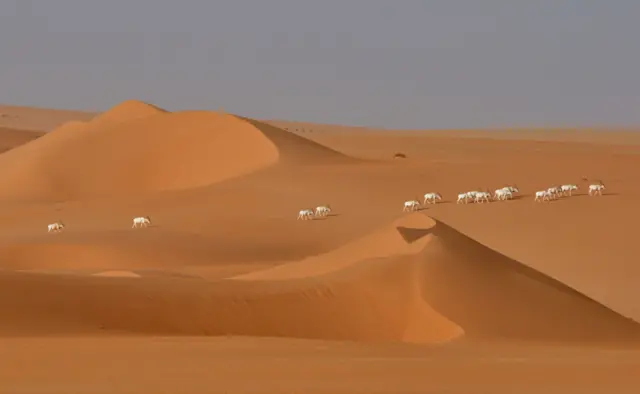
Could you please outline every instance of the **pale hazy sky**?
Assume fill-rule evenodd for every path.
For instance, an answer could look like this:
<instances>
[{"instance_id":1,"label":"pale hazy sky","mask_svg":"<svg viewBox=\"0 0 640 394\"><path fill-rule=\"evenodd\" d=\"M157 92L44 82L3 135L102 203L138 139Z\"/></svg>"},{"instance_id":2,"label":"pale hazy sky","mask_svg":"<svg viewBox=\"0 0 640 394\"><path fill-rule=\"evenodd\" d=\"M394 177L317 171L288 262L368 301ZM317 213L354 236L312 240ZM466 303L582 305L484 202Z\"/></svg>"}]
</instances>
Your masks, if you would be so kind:
<instances>
[{"instance_id":1,"label":"pale hazy sky","mask_svg":"<svg viewBox=\"0 0 640 394\"><path fill-rule=\"evenodd\" d=\"M198 0L3 0L0 12L0 103L75 109L103 110L125 99L140 99L170 110L224 108L245 116L399 128L435 128L556 125L640 125L640 0Z\"/></svg>"}]
</instances>

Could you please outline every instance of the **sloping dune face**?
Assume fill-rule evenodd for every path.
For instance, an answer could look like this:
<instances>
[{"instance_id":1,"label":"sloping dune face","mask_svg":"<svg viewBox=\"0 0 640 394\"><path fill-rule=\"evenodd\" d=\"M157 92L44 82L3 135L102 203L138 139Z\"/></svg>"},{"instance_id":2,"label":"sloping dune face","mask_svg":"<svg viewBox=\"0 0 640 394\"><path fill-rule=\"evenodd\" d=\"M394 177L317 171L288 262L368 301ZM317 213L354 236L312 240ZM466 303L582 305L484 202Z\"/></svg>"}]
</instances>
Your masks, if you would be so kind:
<instances>
[{"instance_id":1,"label":"sloping dune face","mask_svg":"<svg viewBox=\"0 0 640 394\"><path fill-rule=\"evenodd\" d=\"M300 261L277 266L266 270L252 272L232 278L238 280L287 280L314 277L340 271L366 260L396 257L415 254L421 252L430 240L426 235L430 234L431 230L435 223L431 218L418 214L412 214L397 220L391 225L384 226L363 237L350 242L328 253L309 257Z\"/></svg>"},{"instance_id":2,"label":"sloping dune face","mask_svg":"<svg viewBox=\"0 0 640 394\"><path fill-rule=\"evenodd\" d=\"M0 156L0 198L18 200L62 201L104 196L120 196L141 193L201 187L250 173L291 157L322 160L346 156L280 129L272 128L263 132L247 121L234 116L203 111L166 112L143 103L126 102L87 122L73 122L66 124L38 139L16 148Z\"/></svg>"},{"instance_id":3,"label":"sloping dune face","mask_svg":"<svg viewBox=\"0 0 640 394\"><path fill-rule=\"evenodd\" d=\"M284 154L281 155L281 162L286 163L298 164L305 163L338 164L347 164L361 161L318 143L289 132L283 129L275 127L269 124L245 117L238 117L251 124L265 134Z\"/></svg>"},{"instance_id":4,"label":"sloping dune face","mask_svg":"<svg viewBox=\"0 0 640 394\"><path fill-rule=\"evenodd\" d=\"M635 342L640 339L640 324L619 314L561 283L481 244L439 221L434 228L432 241L421 254L421 288L422 298L443 315L460 325L469 339L494 339L535 340L557 342L614 342L631 340Z\"/></svg>"},{"instance_id":5,"label":"sloping dune face","mask_svg":"<svg viewBox=\"0 0 640 394\"><path fill-rule=\"evenodd\" d=\"M231 335L276 336L364 341L400 341L418 343L435 343L464 338L468 340L506 340L561 342L615 342L640 340L639 325L578 293L479 244L445 225L418 214L411 214L388 227L328 254L257 273L214 282L179 278L157 278L87 277L3 272L0 276L0 334L92 332L115 330L119 332L188 335ZM380 246L370 246L375 239Z\"/></svg>"}]
</instances>

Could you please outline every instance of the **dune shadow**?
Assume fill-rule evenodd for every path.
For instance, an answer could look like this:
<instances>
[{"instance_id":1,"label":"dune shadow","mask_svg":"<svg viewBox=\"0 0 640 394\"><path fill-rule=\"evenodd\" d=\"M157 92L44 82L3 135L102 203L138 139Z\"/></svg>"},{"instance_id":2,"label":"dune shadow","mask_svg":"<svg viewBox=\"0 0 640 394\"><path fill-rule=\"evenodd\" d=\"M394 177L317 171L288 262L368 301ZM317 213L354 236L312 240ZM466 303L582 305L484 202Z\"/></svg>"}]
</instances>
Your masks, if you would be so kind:
<instances>
[{"instance_id":1,"label":"dune shadow","mask_svg":"<svg viewBox=\"0 0 640 394\"><path fill-rule=\"evenodd\" d=\"M425 228L410 228L401 226L397 226L396 229L403 239L408 243L412 243L432 233L433 229L431 228L423 229Z\"/></svg>"},{"instance_id":2,"label":"dune shadow","mask_svg":"<svg viewBox=\"0 0 640 394\"><path fill-rule=\"evenodd\" d=\"M629 341L640 344L640 324L552 277L547 275L482 244L442 222L437 220L433 231L437 247L425 250L422 275L423 281L421 289L422 298L437 311L464 329L468 338L501 338L546 340L556 342L616 342Z\"/></svg>"}]
</instances>

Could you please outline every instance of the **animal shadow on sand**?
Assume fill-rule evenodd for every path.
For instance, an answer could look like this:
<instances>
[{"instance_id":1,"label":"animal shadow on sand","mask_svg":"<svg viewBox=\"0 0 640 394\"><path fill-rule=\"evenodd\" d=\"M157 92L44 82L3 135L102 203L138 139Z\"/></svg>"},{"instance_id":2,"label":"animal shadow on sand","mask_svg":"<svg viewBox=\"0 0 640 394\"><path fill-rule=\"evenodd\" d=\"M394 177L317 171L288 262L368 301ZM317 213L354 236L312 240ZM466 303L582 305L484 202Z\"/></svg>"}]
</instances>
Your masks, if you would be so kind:
<instances>
[{"instance_id":1,"label":"animal shadow on sand","mask_svg":"<svg viewBox=\"0 0 640 394\"><path fill-rule=\"evenodd\" d=\"M434 204L424 204L425 207L441 205L442 204L450 204L454 202L453 200L441 200Z\"/></svg>"},{"instance_id":2,"label":"animal shadow on sand","mask_svg":"<svg viewBox=\"0 0 640 394\"><path fill-rule=\"evenodd\" d=\"M337 213L329 213L329 214L322 216L315 216L310 219L313 220L327 220L331 217L336 217L341 215Z\"/></svg>"},{"instance_id":3,"label":"animal shadow on sand","mask_svg":"<svg viewBox=\"0 0 640 394\"><path fill-rule=\"evenodd\" d=\"M601 197L614 196L619 196L620 194L621 193L613 192L605 192L601 195L589 195L588 192L582 192L580 193L575 193L571 195L573 196L564 196L560 198L564 198L583 197L599 198Z\"/></svg>"}]
</instances>

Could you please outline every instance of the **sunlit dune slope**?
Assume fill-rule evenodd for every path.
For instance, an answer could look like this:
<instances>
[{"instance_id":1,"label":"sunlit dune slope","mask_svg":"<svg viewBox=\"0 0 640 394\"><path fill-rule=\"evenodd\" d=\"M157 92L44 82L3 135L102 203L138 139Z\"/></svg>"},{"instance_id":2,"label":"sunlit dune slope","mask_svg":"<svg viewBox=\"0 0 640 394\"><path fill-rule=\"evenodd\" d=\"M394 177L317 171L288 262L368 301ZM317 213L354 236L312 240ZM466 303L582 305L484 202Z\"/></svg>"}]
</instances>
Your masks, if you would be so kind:
<instances>
[{"instance_id":1,"label":"sunlit dune slope","mask_svg":"<svg viewBox=\"0 0 640 394\"><path fill-rule=\"evenodd\" d=\"M465 337L469 340L532 340L566 342L608 342L640 340L639 325L584 296L481 245L439 222L412 214L364 239L379 241L380 246L366 251L368 242L355 242L327 255L263 272L263 280L227 280L208 282L202 280L169 278L72 276L2 272L0 276L0 335L34 333L45 334L115 332L191 335L239 335L337 339L361 341L397 341L433 343ZM316 267L324 263L331 267Z\"/></svg>"},{"instance_id":2,"label":"sunlit dune slope","mask_svg":"<svg viewBox=\"0 0 640 394\"><path fill-rule=\"evenodd\" d=\"M363 261L377 258L392 257L414 254L423 250L426 244L430 241L430 237L423 237L435 224L434 220L422 214L413 214L400 218L390 225L383 226L367 235L352 241L334 250L324 254L309 257L300 261L284 264L265 270L253 272L231 278L239 280L288 280L292 279L318 276L341 270Z\"/></svg>"},{"instance_id":3,"label":"sunlit dune slope","mask_svg":"<svg viewBox=\"0 0 640 394\"><path fill-rule=\"evenodd\" d=\"M250 173L276 163L313 161L330 162L347 157L327 148L277 128L258 129L248 121L234 116L204 111L164 112L145 104L126 102L86 123L68 123L38 139L0 155L0 199L11 199L56 201L88 198L98 196L119 196L150 192L191 188L204 186Z\"/></svg>"},{"instance_id":4,"label":"sunlit dune slope","mask_svg":"<svg viewBox=\"0 0 640 394\"><path fill-rule=\"evenodd\" d=\"M163 113L167 113L168 111L148 103L135 100L126 100L112 107L108 110L97 115L91 119L89 123L93 126L105 126L143 118Z\"/></svg>"}]
</instances>

